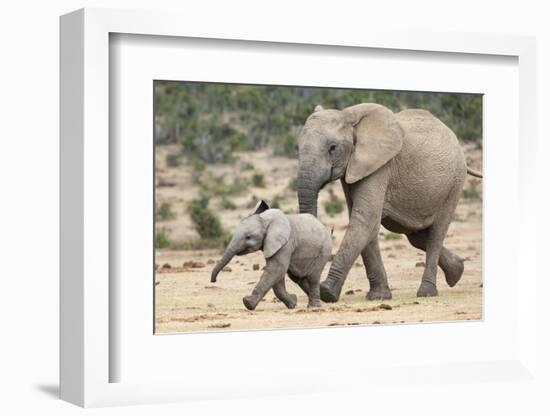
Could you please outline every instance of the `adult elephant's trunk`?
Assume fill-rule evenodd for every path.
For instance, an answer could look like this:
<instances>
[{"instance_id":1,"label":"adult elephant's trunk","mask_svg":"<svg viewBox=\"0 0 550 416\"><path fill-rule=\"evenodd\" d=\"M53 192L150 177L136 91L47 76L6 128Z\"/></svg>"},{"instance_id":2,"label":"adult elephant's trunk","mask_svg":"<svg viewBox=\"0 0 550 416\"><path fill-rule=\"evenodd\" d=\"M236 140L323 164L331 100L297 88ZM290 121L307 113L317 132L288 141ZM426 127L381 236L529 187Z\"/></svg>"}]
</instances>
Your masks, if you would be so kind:
<instances>
[{"instance_id":1,"label":"adult elephant's trunk","mask_svg":"<svg viewBox=\"0 0 550 416\"><path fill-rule=\"evenodd\" d=\"M237 251L233 242L231 242L228 246L222 258L218 262L213 269L211 275L211 282L216 282L217 277L219 273L232 259L236 255Z\"/></svg>"},{"instance_id":2,"label":"adult elephant's trunk","mask_svg":"<svg viewBox=\"0 0 550 416\"><path fill-rule=\"evenodd\" d=\"M309 213L317 217L317 204L320 187L318 183L313 177L309 169L303 168L299 168L297 187L300 213Z\"/></svg>"}]
</instances>

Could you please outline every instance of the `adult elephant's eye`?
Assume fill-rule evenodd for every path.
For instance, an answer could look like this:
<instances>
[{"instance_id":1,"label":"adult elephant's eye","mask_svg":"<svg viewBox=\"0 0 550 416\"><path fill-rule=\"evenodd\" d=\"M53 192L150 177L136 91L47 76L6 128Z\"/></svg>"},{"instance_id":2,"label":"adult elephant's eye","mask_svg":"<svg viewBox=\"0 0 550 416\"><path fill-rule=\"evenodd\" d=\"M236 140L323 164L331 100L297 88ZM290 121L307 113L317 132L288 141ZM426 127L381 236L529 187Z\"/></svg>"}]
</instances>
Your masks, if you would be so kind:
<instances>
[{"instance_id":1,"label":"adult elephant's eye","mask_svg":"<svg viewBox=\"0 0 550 416\"><path fill-rule=\"evenodd\" d=\"M331 153L336 149L337 145L335 144L331 144L329 147L329 152Z\"/></svg>"}]
</instances>

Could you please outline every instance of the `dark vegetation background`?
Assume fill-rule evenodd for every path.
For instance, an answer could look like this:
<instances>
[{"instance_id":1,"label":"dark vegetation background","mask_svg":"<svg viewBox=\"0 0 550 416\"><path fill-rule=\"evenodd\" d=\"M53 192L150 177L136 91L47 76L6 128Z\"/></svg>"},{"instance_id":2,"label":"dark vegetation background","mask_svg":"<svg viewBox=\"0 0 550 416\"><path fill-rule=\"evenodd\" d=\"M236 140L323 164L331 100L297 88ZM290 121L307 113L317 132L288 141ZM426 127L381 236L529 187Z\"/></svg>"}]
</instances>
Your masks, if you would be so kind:
<instances>
[{"instance_id":1,"label":"dark vegetation background","mask_svg":"<svg viewBox=\"0 0 550 416\"><path fill-rule=\"evenodd\" d=\"M348 106L364 102L375 102L386 106L396 112L409 108L421 108L431 112L449 126L462 142L475 142L481 147L482 125L482 96L477 94L436 93L325 88L268 86L155 81L155 139L157 144L180 143L181 153L187 157L207 163L232 162L234 151L250 151L270 146L274 154L296 157L296 139L300 128L318 103L325 108L341 109Z\"/></svg>"},{"instance_id":2,"label":"dark vegetation background","mask_svg":"<svg viewBox=\"0 0 550 416\"><path fill-rule=\"evenodd\" d=\"M237 164L240 153L267 149L273 155L293 159L297 157L296 144L301 127L316 105L338 109L364 102L375 102L386 106L396 112L409 108L421 108L431 112L449 126L463 143L473 143L480 149L482 145L482 96L478 94L438 93L302 87L268 86L162 81L154 81L156 155L162 153L168 169L192 168L192 183L201 189L198 197L179 206L176 198L164 198L159 192L159 187L177 186L156 173L157 198L156 207L156 248L187 249L222 248L228 240L229 234L218 213L254 206L256 199L243 203L238 198L250 190L265 188L270 186L257 165L239 162L239 174L230 182L224 175L216 174L214 169L205 169L208 164ZM325 213L331 217L341 214L345 207L344 201L332 190L330 197L324 204ZM295 196L295 178L288 177L288 189L271 197L271 206L276 207ZM188 218L199 238L192 240L177 237L177 229L185 228L182 217ZM481 198L476 184L464 197ZM159 152L162 147L170 151Z\"/></svg>"}]
</instances>

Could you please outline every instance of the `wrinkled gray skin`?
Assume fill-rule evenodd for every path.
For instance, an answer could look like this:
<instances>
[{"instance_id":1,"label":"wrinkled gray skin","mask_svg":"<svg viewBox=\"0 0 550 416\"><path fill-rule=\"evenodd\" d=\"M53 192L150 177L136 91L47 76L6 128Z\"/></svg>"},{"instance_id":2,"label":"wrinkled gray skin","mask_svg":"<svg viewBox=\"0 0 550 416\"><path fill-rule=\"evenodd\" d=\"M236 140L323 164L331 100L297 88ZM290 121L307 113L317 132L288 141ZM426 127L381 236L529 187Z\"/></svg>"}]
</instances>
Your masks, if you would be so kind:
<instances>
[{"instance_id":1,"label":"wrinkled gray skin","mask_svg":"<svg viewBox=\"0 0 550 416\"><path fill-rule=\"evenodd\" d=\"M442 245L460 196L467 172L477 177L479 174L467 168L462 150L454 133L428 111L410 109L395 114L385 107L375 104L360 104L341 110L325 110L318 106L306 122L299 139L298 193L300 212L316 215L318 194L321 188L329 182L340 180L345 194L349 215L349 226L326 279L321 284L321 299L326 302L336 302L348 273L358 256L362 256L370 286L367 299L392 299L379 248L378 235L380 224L393 232L405 234L413 246L426 252L426 264L417 296L437 296L436 275L438 265L443 269L448 286L454 286L461 278L464 268L462 259Z\"/></svg>"},{"instance_id":2,"label":"wrinkled gray skin","mask_svg":"<svg viewBox=\"0 0 550 416\"><path fill-rule=\"evenodd\" d=\"M309 297L308 307L320 307L320 277L323 269L331 254L332 247L331 234L314 216L307 214L286 215L278 209L270 209L265 202L261 201L252 215L244 219L236 228L233 236L222 258L215 266L211 275L211 281L215 282L219 273L231 260L236 255L243 255L262 250L266 259L266 265L260 280L250 295L243 298L243 303L247 309L253 310L272 287L275 294L289 309L293 309L297 303L297 296L286 291L284 278L286 273Z\"/></svg>"}]
</instances>

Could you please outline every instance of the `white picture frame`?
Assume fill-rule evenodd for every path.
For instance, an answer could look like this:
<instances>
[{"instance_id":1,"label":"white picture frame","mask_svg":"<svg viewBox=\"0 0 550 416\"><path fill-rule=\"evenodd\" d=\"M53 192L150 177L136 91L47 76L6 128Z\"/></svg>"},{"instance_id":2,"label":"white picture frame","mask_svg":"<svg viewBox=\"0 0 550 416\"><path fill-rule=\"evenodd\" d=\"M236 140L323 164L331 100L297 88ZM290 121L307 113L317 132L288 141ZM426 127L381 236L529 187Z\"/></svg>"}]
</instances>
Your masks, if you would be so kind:
<instances>
[{"instance_id":1,"label":"white picture frame","mask_svg":"<svg viewBox=\"0 0 550 416\"><path fill-rule=\"evenodd\" d=\"M514 348L496 360L484 359L468 362L417 363L414 367L370 368L367 375L364 368L325 369L318 374L305 374L289 379L288 374L265 371L266 378L249 380L220 376L218 380L195 376L171 380L113 381L112 368L120 358L112 348L113 328L110 324L113 312L119 306L113 305L112 288L109 278L114 261L110 256L110 230L114 219L110 214L110 172L117 170L110 155L110 74L109 70L110 34L121 34L271 43L307 45L330 45L336 48L361 48L433 52L447 54L492 55L517 58L519 91L518 108L519 141L517 207L518 214L536 212L532 178L535 170L535 131L535 43L533 38L503 35L410 31L404 32L350 28L328 36L321 30L280 29L279 25L258 25L244 19L237 24L220 19L211 25L179 14L95 9L83 9L61 17L61 329L60 348L61 398L82 407L178 401L214 398L247 397L257 395L327 392L385 385L398 378L404 383L429 383L460 379L466 383L479 383L483 380L517 382L528 380L536 383L536 282L537 278L535 240L536 220L534 215L520 215L522 232L517 239L517 271L521 267L523 284L517 292L516 307L512 316L522 325L516 325ZM341 382L320 383L319 374L329 374ZM268 336L277 337L283 331L276 331ZM230 334L216 334L217 340ZM315 336L306 332L303 337Z\"/></svg>"}]
</instances>

